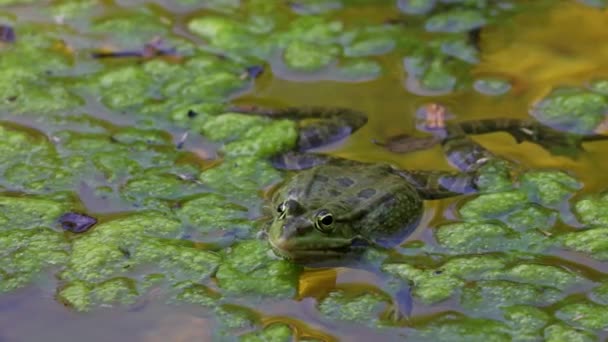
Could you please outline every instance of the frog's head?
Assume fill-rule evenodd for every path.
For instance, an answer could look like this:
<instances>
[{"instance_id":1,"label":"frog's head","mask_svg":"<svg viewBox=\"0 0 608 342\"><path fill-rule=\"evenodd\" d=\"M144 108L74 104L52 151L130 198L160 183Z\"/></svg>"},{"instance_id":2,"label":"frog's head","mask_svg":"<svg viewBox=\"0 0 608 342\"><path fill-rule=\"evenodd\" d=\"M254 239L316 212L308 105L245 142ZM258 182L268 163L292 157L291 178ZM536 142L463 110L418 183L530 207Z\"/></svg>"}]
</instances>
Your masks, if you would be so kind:
<instances>
[{"instance_id":1,"label":"frog's head","mask_svg":"<svg viewBox=\"0 0 608 342\"><path fill-rule=\"evenodd\" d=\"M287 199L277 204L271 225L268 230L268 240L275 254L286 259L298 261L332 259L342 257L353 251L357 245L361 245L352 229L351 225L340 217L338 208L327 207L323 208L307 208L295 199Z\"/></svg>"}]
</instances>

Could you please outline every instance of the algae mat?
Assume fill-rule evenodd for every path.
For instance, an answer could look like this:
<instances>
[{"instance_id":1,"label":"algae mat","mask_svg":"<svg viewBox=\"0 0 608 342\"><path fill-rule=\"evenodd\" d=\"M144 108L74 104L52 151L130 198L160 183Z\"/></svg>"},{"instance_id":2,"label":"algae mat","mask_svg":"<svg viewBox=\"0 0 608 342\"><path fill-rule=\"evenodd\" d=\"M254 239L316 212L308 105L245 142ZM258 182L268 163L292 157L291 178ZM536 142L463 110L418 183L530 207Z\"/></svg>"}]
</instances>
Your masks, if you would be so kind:
<instances>
[{"instance_id":1,"label":"algae mat","mask_svg":"<svg viewBox=\"0 0 608 342\"><path fill-rule=\"evenodd\" d=\"M556 149L550 152L530 143L518 144L504 133L474 138L492 151L520 165L513 182L490 171L484 193L428 203L424 222L414 234L390 254L372 253L381 273L349 268L310 269L269 257L267 244L255 238L264 223L264 198L287 174L272 168L266 157L293 147L297 135L295 123L227 112L230 104L347 106L368 112L370 122L353 136L318 152L369 162L383 161L407 168L450 169L438 148L402 156L372 144L398 134L416 134L417 110L428 103L441 103L451 112L450 120L502 117L535 119L575 137L605 129L608 110L608 15L604 1L378 0L192 0L38 1L0 0L0 341L50 341L72 339L149 341L234 340L257 341L415 340L419 341L604 340L608 326L608 167L605 142L584 143L582 151ZM396 323L385 319L388 301L382 275L412 282L413 317ZM64 231L58 221L65 212L88 213L99 222L82 234Z\"/></svg>"}]
</instances>

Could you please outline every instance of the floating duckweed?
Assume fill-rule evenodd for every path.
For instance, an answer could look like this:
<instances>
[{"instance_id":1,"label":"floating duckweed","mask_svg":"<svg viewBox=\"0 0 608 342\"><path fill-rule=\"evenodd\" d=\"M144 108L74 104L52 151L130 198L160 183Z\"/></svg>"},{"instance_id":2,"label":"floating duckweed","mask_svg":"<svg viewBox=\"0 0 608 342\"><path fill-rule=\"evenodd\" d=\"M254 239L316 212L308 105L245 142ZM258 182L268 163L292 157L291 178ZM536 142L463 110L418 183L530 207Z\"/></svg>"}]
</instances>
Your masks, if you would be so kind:
<instances>
[{"instance_id":1,"label":"floating duckweed","mask_svg":"<svg viewBox=\"0 0 608 342\"><path fill-rule=\"evenodd\" d=\"M63 266L68 261L68 245L62 234L45 228L37 228L25 230L20 229L0 230L0 249L2 252L2 263L0 266L0 293L13 290L26 285L35 277L39 277L39 273L43 270L49 267Z\"/></svg>"},{"instance_id":2,"label":"floating duckweed","mask_svg":"<svg viewBox=\"0 0 608 342\"><path fill-rule=\"evenodd\" d=\"M366 81L375 79L382 74L382 66L375 61L362 59L356 59L347 61L341 64L336 71L340 80L351 81Z\"/></svg>"},{"instance_id":3,"label":"floating duckweed","mask_svg":"<svg viewBox=\"0 0 608 342\"><path fill-rule=\"evenodd\" d=\"M529 341L537 340L541 337L542 329L550 320L550 316L540 309L535 307L522 305L516 305L514 306L506 307L502 310L507 324L510 325L513 330L512 334L515 339L520 341L531 340Z\"/></svg>"},{"instance_id":4,"label":"floating duckweed","mask_svg":"<svg viewBox=\"0 0 608 342\"><path fill-rule=\"evenodd\" d=\"M344 55L350 57L360 57L376 55L381 55L390 52L395 46L395 41L388 37L384 38L380 37L378 38L358 41L344 48Z\"/></svg>"},{"instance_id":5,"label":"floating duckweed","mask_svg":"<svg viewBox=\"0 0 608 342\"><path fill-rule=\"evenodd\" d=\"M608 325L608 307L590 302L570 304L559 309L556 313L556 317L575 327L580 327L588 329L605 329Z\"/></svg>"},{"instance_id":6,"label":"floating duckweed","mask_svg":"<svg viewBox=\"0 0 608 342\"><path fill-rule=\"evenodd\" d=\"M589 83L589 89L593 91L604 95L608 95L608 80L606 79L598 79L600 80L595 80Z\"/></svg>"},{"instance_id":7,"label":"floating duckweed","mask_svg":"<svg viewBox=\"0 0 608 342\"><path fill-rule=\"evenodd\" d=\"M578 201L575 206L575 211L583 223L590 225L608 225L608 192L604 192L606 193L591 195L586 197Z\"/></svg>"},{"instance_id":8,"label":"floating duckweed","mask_svg":"<svg viewBox=\"0 0 608 342\"><path fill-rule=\"evenodd\" d=\"M286 64L291 68L302 71L314 71L319 70L327 66L334 61L339 51L334 45L334 47L320 46L315 44L302 41L294 41L287 46L283 56Z\"/></svg>"},{"instance_id":9,"label":"floating duckweed","mask_svg":"<svg viewBox=\"0 0 608 342\"><path fill-rule=\"evenodd\" d=\"M511 89L511 85L509 82L502 79L490 78L481 78L483 79L478 79L474 82L473 86L475 90L482 94L487 95L493 95L491 96L501 95L507 93Z\"/></svg>"},{"instance_id":10,"label":"floating duckweed","mask_svg":"<svg viewBox=\"0 0 608 342\"><path fill-rule=\"evenodd\" d=\"M238 244L226 255L225 261L219 268L216 275L219 286L225 291L242 295L260 295L285 298L293 296L296 290L298 266L285 260L273 260L268 254L269 251L266 243L259 241L247 241Z\"/></svg>"},{"instance_id":11,"label":"floating duckweed","mask_svg":"<svg viewBox=\"0 0 608 342\"><path fill-rule=\"evenodd\" d=\"M564 324L559 323L548 326L544 330L544 335L545 341L552 342L560 342L564 341L575 342L588 342L597 341L597 338L590 332L579 329L573 328Z\"/></svg>"},{"instance_id":12,"label":"floating duckweed","mask_svg":"<svg viewBox=\"0 0 608 342\"><path fill-rule=\"evenodd\" d=\"M502 307L516 305L544 305L556 302L566 295L555 288L545 287L528 284L499 280L489 280L487 281L479 281L472 285L463 289L463 293L461 301L463 306L470 310L492 314L500 310Z\"/></svg>"},{"instance_id":13,"label":"floating duckweed","mask_svg":"<svg viewBox=\"0 0 608 342\"><path fill-rule=\"evenodd\" d=\"M465 32L485 25L486 21L483 14L479 11L475 10L459 9L455 9L431 16L427 21L425 27L429 32Z\"/></svg>"},{"instance_id":14,"label":"floating duckweed","mask_svg":"<svg viewBox=\"0 0 608 342\"><path fill-rule=\"evenodd\" d=\"M322 300L318 306L320 311L325 316L337 320L350 321L369 324L373 325L377 323L377 316L385 305L385 300L379 294L364 294L353 297L347 295L342 291L332 291L327 297Z\"/></svg>"},{"instance_id":15,"label":"floating duckweed","mask_svg":"<svg viewBox=\"0 0 608 342\"><path fill-rule=\"evenodd\" d=\"M529 198L533 201L537 201L546 206L555 207L571 196L573 192L580 189L582 185L579 181L566 173L561 171L529 171L524 174L521 179L521 188L528 193Z\"/></svg>"},{"instance_id":16,"label":"floating duckweed","mask_svg":"<svg viewBox=\"0 0 608 342\"><path fill-rule=\"evenodd\" d=\"M209 232L221 230L247 229L252 225L248 217L248 209L228 201L225 197L215 194L204 194L197 197L186 202L177 210L177 214L185 224L193 226L196 231Z\"/></svg>"},{"instance_id":17,"label":"floating duckweed","mask_svg":"<svg viewBox=\"0 0 608 342\"><path fill-rule=\"evenodd\" d=\"M585 134L594 131L604 119L606 111L608 111L608 101L606 97L600 94L577 88L560 88L553 91L532 108L532 113L537 119L543 123L556 128L573 133Z\"/></svg>"},{"instance_id":18,"label":"floating duckweed","mask_svg":"<svg viewBox=\"0 0 608 342\"><path fill-rule=\"evenodd\" d=\"M467 202L460 208L459 213L464 219L474 221L474 220L495 219L521 208L526 202L526 195L518 190L503 192L488 194L484 194L480 195L474 199Z\"/></svg>"},{"instance_id":19,"label":"floating duckweed","mask_svg":"<svg viewBox=\"0 0 608 342\"><path fill-rule=\"evenodd\" d=\"M449 341L456 342L485 341L504 342L512 341L511 333L512 329L505 324L491 319L473 318L451 315L447 315L444 317L440 317L434 320L429 324L414 332L409 336L412 340L431 341Z\"/></svg>"},{"instance_id":20,"label":"floating duckweed","mask_svg":"<svg viewBox=\"0 0 608 342\"><path fill-rule=\"evenodd\" d=\"M293 340L292 332L290 327L288 325L280 323L276 323L268 326L263 329L263 330L242 335L239 338L240 341L249 342L263 342L268 341L279 342L283 341L288 342Z\"/></svg>"},{"instance_id":21,"label":"floating duckweed","mask_svg":"<svg viewBox=\"0 0 608 342\"><path fill-rule=\"evenodd\" d=\"M398 0L397 3L398 8L403 12L409 14L415 14L419 15L427 13L433 9L437 1L435 0Z\"/></svg>"},{"instance_id":22,"label":"floating duckweed","mask_svg":"<svg viewBox=\"0 0 608 342\"><path fill-rule=\"evenodd\" d=\"M588 254L592 257L599 260L608 260L608 228L602 227L598 228L588 229L562 235L560 238L565 247L579 252L583 252Z\"/></svg>"}]
</instances>

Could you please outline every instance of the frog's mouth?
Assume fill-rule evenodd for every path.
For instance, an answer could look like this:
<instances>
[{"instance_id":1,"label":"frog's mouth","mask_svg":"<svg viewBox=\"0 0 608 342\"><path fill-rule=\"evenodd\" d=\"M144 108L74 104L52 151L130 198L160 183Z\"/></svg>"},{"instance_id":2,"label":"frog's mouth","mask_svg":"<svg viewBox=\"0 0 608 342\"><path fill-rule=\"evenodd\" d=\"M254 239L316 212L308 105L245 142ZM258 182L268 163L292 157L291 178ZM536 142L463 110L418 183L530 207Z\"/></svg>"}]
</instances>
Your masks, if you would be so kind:
<instances>
[{"instance_id":1,"label":"frog's mouth","mask_svg":"<svg viewBox=\"0 0 608 342\"><path fill-rule=\"evenodd\" d=\"M363 250L351 244L346 244L341 246L317 248L298 248L294 246L282 246L281 244L277 244L270 239L268 241L274 253L280 257L289 260L302 262L305 261L317 261L329 259L337 259L358 253Z\"/></svg>"}]
</instances>

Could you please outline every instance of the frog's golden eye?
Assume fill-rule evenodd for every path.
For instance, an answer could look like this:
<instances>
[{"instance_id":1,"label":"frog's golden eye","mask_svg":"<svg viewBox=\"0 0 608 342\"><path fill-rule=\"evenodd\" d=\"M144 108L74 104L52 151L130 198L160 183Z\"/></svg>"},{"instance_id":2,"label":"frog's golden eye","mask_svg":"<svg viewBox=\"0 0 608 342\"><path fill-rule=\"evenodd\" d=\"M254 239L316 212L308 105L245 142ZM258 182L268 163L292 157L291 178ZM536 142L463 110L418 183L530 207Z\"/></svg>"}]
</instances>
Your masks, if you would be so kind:
<instances>
[{"instance_id":1,"label":"frog's golden eye","mask_svg":"<svg viewBox=\"0 0 608 342\"><path fill-rule=\"evenodd\" d=\"M321 210L317 215L315 223L315 228L320 231L323 232L329 232L333 230L333 226L332 226L334 222L333 215L329 212L325 210Z\"/></svg>"}]
</instances>

